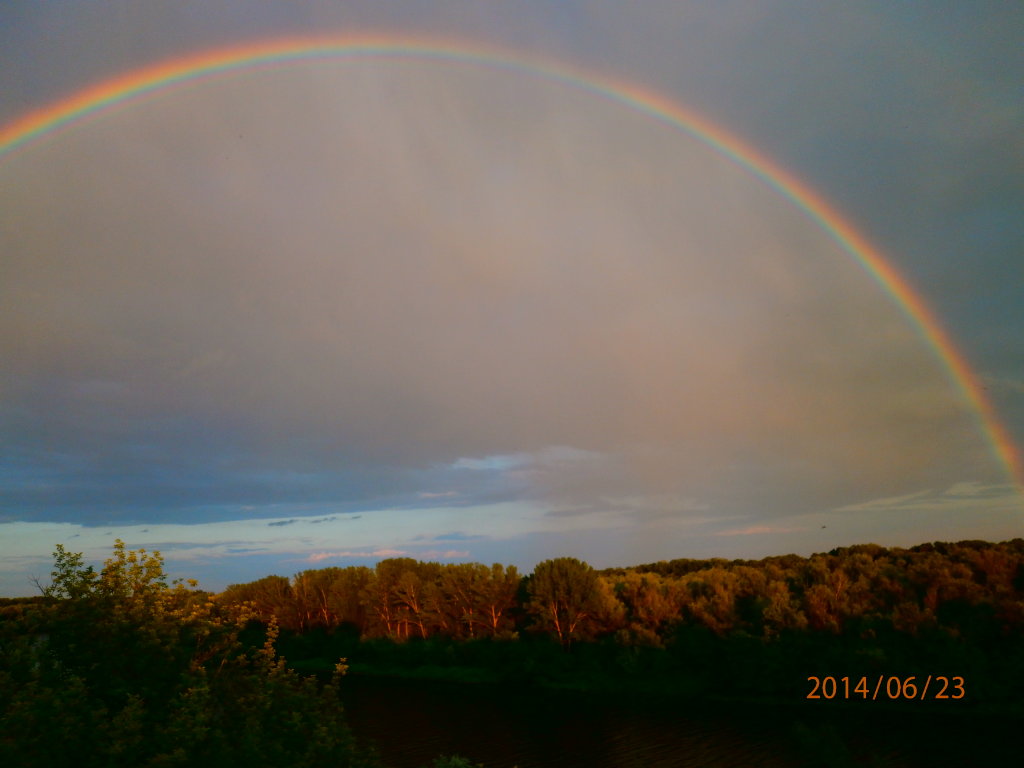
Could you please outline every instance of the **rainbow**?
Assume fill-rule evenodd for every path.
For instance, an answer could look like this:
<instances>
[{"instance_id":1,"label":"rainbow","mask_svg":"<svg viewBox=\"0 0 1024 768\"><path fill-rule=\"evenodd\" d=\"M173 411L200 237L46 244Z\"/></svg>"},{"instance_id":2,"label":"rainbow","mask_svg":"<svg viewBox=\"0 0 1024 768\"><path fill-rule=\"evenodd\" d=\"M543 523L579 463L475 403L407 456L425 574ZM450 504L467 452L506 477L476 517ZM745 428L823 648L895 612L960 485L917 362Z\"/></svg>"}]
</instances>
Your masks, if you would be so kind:
<instances>
[{"instance_id":1,"label":"rainbow","mask_svg":"<svg viewBox=\"0 0 1024 768\"><path fill-rule=\"evenodd\" d=\"M636 110L696 138L754 174L801 209L854 258L895 301L944 366L951 383L978 416L981 429L994 454L1020 492L1024 493L1024 470L1020 452L997 417L996 411L969 365L928 306L878 250L812 188L748 144L684 106L637 83L585 72L558 62L543 60L531 54L529 60L506 50L478 47L461 41L429 40L392 36L353 35L349 36L283 38L249 43L173 58L99 83L21 117L0 128L0 159L29 143L104 110L173 85L209 78L244 69L303 60L379 57L426 59L468 63L529 75L580 89Z\"/></svg>"}]
</instances>

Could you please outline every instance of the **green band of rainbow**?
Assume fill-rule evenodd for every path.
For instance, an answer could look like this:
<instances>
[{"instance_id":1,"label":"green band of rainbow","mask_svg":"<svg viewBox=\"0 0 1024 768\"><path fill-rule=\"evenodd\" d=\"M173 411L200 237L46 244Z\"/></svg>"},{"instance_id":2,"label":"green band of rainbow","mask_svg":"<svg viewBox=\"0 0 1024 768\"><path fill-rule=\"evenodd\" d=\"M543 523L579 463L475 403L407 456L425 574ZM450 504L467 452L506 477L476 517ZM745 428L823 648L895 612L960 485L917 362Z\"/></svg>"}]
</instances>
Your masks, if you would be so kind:
<instances>
[{"instance_id":1,"label":"green band of rainbow","mask_svg":"<svg viewBox=\"0 0 1024 768\"><path fill-rule=\"evenodd\" d=\"M282 38L217 49L165 61L102 82L19 118L0 129L0 158L35 139L111 106L175 84L245 68L308 59L371 56L408 57L471 63L519 72L582 89L637 110L693 136L750 171L802 209L849 254L856 259L899 306L942 362L952 383L978 417L982 431L996 457L1020 492L1024 493L1024 472L1021 456L967 362L923 300L869 242L813 189L746 143L696 113L662 95L637 84L573 69L563 64L540 60L532 54L529 60L501 49L476 47L461 41L428 40L393 36L358 35L345 37Z\"/></svg>"}]
</instances>

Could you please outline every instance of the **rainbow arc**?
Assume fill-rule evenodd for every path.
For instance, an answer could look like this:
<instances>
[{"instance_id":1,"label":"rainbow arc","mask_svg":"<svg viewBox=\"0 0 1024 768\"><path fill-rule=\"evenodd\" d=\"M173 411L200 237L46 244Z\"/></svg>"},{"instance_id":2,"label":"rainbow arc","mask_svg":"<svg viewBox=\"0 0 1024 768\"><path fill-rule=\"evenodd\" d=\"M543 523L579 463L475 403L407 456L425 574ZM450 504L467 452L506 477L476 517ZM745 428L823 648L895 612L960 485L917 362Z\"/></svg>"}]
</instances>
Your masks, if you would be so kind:
<instances>
[{"instance_id":1,"label":"rainbow arc","mask_svg":"<svg viewBox=\"0 0 1024 768\"><path fill-rule=\"evenodd\" d=\"M484 48L461 41L416 39L396 36L355 35L351 36L282 38L253 42L170 59L93 85L0 127L0 159L30 143L109 108L169 87L249 68L306 60L369 57L432 59L502 69L555 82L586 91L638 111L694 137L751 172L806 213L889 294L942 363L953 386L977 415L981 430L992 451L1019 491L1024 492L1024 472L1020 452L1007 432L973 370L925 301L864 236L814 189L749 144L689 108L639 84L578 70L565 64L517 54L492 47Z\"/></svg>"}]
</instances>

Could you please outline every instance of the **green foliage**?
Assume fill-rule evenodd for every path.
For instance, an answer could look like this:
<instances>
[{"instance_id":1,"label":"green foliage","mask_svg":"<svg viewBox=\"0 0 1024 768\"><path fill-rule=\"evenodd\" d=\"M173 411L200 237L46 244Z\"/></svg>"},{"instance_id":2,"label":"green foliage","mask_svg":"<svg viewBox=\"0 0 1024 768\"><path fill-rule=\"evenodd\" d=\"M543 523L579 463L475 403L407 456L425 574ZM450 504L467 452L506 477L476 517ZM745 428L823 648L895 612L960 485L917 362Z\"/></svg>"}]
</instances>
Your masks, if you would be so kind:
<instances>
[{"instance_id":1,"label":"green foliage","mask_svg":"<svg viewBox=\"0 0 1024 768\"><path fill-rule=\"evenodd\" d=\"M440 756L424 768L484 768L483 764L474 764L467 759L459 756Z\"/></svg>"},{"instance_id":2,"label":"green foliage","mask_svg":"<svg viewBox=\"0 0 1024 768\"><path fill-rule=\"evenodd\" d=\"M44 591L45 601L0 626L0 764L26 766L78 765L86 767L223 765L228 766L373 766L376 761L356 750L335 690L345 666L339 663L331 682L323 685L290 671L274 649L277 627L272 619L262 646L247 651L239 640L240 631L254 617L250 605L219 605L206 594L180 583L168 584L159 552L128 551L120 540L100 571L85 565L81 555L57 547L52 582Z\"/></svg>"},{"instance_id":3,"label":"green foliage","mask_svg":"<svg viewBox=\"0 0 1024 768\"><path fill-rule=\"evenodd\" d=\"M50 585L42 590L45 597L60 599L77 599L91 594L95 588L98 576L92 566L85 567L82 553L73 553L66 551L62 545L58 544L54 553L54 569L51 573L52 581Z\"/></svg>"},{"instance_id":4,"label":"green foliage","mask_svg":"<svg viewBox=\"0 0 1024 768\"><path fill-rule=\"evenodd\" d=\"M375 760L356 749L336 696L345 656L353 659L353 670L461 681L488 681L648 695L804 697L806 675L963 675L970 683L971 702L1015 712L1024 675L1024 540L1000 543L936 543L908 549L861 545L803 558L792 555L759 561L687 560L599 572L573 557L544 561L524 580L513 567L419 562L409 558L384 560L374 568L327 568L233 586L217 597L166 578L160 552L129 551L121 541L100 569L58 545L51 582L36 599L0 601L0 765L45 766L183 766L213 762L227 766L373 766ZM831 751L829 733L801 734L809 753ZM277 652L286 645L289 658L325 679L300 676ZM435 760L437 767L470 765L461 757Z\"/></svg>"}]
</instances>

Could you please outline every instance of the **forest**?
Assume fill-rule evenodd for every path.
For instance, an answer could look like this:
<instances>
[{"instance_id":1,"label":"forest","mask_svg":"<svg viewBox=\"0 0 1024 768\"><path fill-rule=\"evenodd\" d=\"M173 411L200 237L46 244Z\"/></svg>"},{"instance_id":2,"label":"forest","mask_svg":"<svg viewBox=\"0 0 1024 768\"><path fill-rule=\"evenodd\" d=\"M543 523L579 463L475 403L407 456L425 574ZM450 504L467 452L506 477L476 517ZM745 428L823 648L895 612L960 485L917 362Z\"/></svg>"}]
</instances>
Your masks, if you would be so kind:
<instances>
[{"instance_id":1,"label":"forest","mask_svg":"<svg viewBox=\"0 0 1024 768\"><path fill-rule=\"evenodd\" d=\"M381 560L376 567L323 568L231 586L215 598L223 605L249 606L262 623L282 628L280 647L293 664L308 671L324 670L338 655L348 657L355 672L470 680L672 696L739 696L805 698L809 676L960 676L969 681L964 706L1016 712L1024 668L1024 541L929 543L906 549L860 544L806 557L787 555L758 560L686 559L600 570L567 556L539 563L531 574L520 575L513 566L422 562L407 558Z\"/></svg>"},{"instance_id":2,"label":"forest","mask_svg":"<svg viewBox=\"0 0 1024 768\"><path fill-rule=\"evenodd\" d=\"M1024 623L1024 539L997 544L978 541L927 544L907 549L890 549L871 544L842 548L807 558L790 555L754 561L684 559L599 571L572 557L539 562L532 573L522 577L514 566L422 562L407 558L382 559L375 567L326 568L302 571L290 579L277 575L229 587L215 599L226 604L250 603L262 622L274 618L281 627L301 634L315 628L346 628L364 638L386 637L396 641L440 635L458 639L507 638L526 632L546 633L564 645L612 636L621 644L663 646L680 626L705 628L718 637L740 632L768 639L792 631L863 635L880 630L914 634L942 629L953 638L1010 632Z\"/></svg>"},{"instance_id":3,"label":"forest","mask_svg":"<svg viewBox=\"0 0 1024 768\"><path fill-rule=\"evenodd\" d=\"M58 545L51 580L38 597L0 600L0 764L25 766L64 764L71 755L81 766L181 766L213 761L226 766L379 766L379 757L355 742L336 694L345 674L402 676L608 692L611 696L698 700L709 698L806 705L811 677L960 677L964 695L954 701L912 701L915 708L951 708L1021 718L1020 690L1024 679L1024 539L1004 542L929 543L907 549L864 544L806 557L787 555L760 560L682 559L601 571L568 556L541 562L527 575L508 565L446 564L393 557L370 567L323 568L231 586L217 595L201 590L195 582L168 581L159 552L129 551L122 541L99 570ZM899 698L876 706L907 707ZM469 765L439 758L435 765Z\"/></svg>"}]
</instances>

